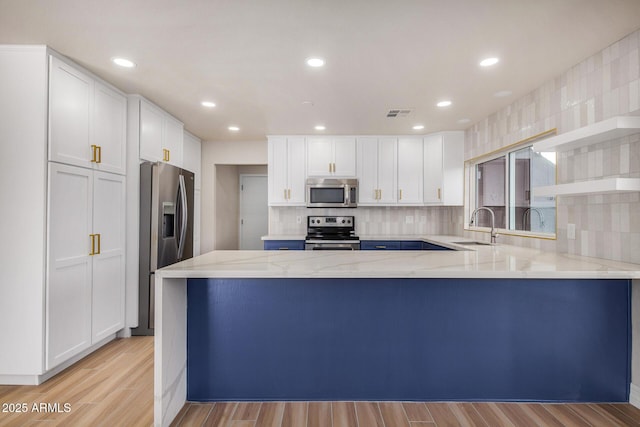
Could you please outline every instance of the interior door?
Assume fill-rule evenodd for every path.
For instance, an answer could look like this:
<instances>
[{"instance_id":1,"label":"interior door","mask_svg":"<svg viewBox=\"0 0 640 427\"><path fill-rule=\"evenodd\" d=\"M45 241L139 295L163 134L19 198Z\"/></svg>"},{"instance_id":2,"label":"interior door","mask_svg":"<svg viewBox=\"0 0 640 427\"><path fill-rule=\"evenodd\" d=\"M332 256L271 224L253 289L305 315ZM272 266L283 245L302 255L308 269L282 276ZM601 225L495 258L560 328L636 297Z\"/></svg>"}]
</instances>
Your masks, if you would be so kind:
<instances>
[{"instance_id":1,"label":"interior door","mask_svg":"<svg viewBox=\"0 0 640 427\"><path fill-rule=\"evenodd\" d=\"M240 175L240 182L240 250L259 250L263 249L263 245L261 237L268 234L268 211L267 188L267 176L261 175Z\"/></svg>"}]
</instances>

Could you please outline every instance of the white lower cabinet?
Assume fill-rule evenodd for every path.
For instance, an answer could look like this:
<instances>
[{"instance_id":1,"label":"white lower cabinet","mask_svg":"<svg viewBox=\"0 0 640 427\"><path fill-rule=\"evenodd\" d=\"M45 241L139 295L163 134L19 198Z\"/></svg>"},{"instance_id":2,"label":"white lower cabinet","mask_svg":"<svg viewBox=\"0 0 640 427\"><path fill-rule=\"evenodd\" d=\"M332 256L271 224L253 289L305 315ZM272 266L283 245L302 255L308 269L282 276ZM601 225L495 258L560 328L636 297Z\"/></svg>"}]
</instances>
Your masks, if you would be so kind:
<instances>
[{"instance_id":1,"label":"white lower cabinet","mask_svg":"<svg viewBox=\"0 0 640 427\"><path fill-rule=\"evenodd\" d=\"M93 344L123 328L124 324L124 286L125 264L124 252L125 236L125 180L124 176L49 162L48 263L48 278L46 289L46 370L50 369L88 348Z\"/></svg>"}]
</instances>

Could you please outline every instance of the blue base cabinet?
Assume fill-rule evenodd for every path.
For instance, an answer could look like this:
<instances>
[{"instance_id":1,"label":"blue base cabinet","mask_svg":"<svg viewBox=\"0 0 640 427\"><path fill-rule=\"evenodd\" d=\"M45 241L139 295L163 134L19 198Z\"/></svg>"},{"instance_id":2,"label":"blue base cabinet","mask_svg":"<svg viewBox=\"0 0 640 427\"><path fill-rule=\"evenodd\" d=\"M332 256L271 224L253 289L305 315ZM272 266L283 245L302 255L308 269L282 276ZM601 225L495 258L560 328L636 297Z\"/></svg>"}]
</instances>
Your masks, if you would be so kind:
<instances>
[{"instance_id":1,"label":"blue base cabinet","mask_svg":"<svg viewBox=\"0 0 640 427\"><path fill-rule=\"evenodd\" d=\"M305 250L305 244L304 240L264 240L264 250Z\"/></svg>"},{"instance_id":2,"label":"blue base cabinet","mask_svg":"<svg viewBox=\"0 0 640 427\"><path fill-rule=\"evenodd\" d=\"M376 278L326 279L314 278L220 279L189 279L187 287L187 401L279 400L520 401L577 402L629 402L630 367L630 280L544 279L380 279Z\"/></svg>"}]
</instances>

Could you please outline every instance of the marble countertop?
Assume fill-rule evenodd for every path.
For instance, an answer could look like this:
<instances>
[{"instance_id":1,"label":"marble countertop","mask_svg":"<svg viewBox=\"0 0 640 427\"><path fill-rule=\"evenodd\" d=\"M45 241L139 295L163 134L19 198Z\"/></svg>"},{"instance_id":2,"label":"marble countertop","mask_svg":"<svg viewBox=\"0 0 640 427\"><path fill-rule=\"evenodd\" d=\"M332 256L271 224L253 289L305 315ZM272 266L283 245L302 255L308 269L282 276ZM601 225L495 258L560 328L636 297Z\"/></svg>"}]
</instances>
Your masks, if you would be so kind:
<instances>
[{"instance_id":1,"label":"marble countertop","mask_svg":"<svg viewBox=\"0 0 640 427\"><path fill-rule=\"evenodd\" d=\"M493 245L461 245L453 242L472 241L459 236L411 236L411 240L422 240L460 250L456 251L227 251L214 251L158 270L156 274L165 277L205 278L209 277L280 278L451 278L591 278L640 279L640 265L545 251L501 244ZM389 241L399 236L385 236ZM374 240L374 236L365 238Z\"/></svg>"}]
</instances>

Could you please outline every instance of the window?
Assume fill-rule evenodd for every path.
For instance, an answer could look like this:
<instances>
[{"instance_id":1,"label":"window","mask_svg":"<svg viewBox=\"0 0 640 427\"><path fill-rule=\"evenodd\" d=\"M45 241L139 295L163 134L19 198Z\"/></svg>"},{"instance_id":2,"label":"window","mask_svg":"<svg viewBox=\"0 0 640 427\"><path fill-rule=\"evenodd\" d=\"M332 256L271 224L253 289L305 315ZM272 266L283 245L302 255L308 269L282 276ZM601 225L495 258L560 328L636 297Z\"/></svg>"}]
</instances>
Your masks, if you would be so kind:
<instances>
[{"instance_id":1,"label":"window","mask_svg":"<svg viewBox=\"0 0 640 427\"><path fill-rule=\"evenodd\" d=\"M467 198L466 221L469 230L479 230L492 227L491 214L485 209L476 212L472 219L472 214L477 208L484 207L489 208L494 214L495 228L501 229L500 233L552 238L556 235L556 203L554 197L532 197L532 189L539 186L554 185L556 180L556 154L551 152L534 152L532 145L534 139L529 139L505 149L473 160L467 161L465 171L467 178L469 193ZM546 137L556 130L542 134Z\"/></svg>"}]
</instances>

